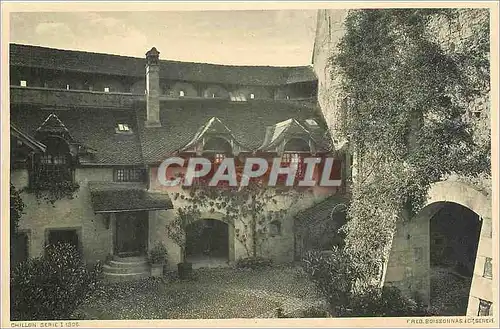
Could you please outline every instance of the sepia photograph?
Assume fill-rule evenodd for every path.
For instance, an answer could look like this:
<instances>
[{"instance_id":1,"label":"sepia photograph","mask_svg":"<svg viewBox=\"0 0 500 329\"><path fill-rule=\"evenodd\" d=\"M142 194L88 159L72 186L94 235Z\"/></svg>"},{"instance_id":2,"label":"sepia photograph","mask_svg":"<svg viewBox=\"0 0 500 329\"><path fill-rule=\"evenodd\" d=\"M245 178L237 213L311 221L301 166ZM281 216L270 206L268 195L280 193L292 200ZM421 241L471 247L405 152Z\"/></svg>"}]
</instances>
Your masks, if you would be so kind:
<instances>
[{"instance_id":1,"label":"sepia photograph","mask_svg":"<svg viewBox=\"0 0 500 329\"><path fill-rule=\"evenodd\" d=\"M315 320L332 327L340 318L359 319L399 319L396 325L498 326L498 200L498 2L420 6L416 3L379 8L360 3L266 6L207 3L200 7L162 4L94 4L2 6L2 113L2 327L41 327L107 326L110 321L129 320L131 326L151 325L147 320L199 320L200 326L210 326L206 319L242 320L234 326L259 320Z\"/></svg>"}]
</instances>

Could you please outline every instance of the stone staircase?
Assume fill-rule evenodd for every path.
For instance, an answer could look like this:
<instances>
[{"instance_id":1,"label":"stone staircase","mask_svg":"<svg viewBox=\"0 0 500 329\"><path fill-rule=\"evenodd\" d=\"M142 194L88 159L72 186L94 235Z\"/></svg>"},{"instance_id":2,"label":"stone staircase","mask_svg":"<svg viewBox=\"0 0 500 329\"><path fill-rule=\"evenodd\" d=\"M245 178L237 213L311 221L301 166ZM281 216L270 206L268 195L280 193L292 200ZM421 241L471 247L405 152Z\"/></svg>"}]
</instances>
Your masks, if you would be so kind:
<instances>
[{"instance_id":1,"label":"stone staircase","mask_svg":"<svg viewBox=\"0 0 500 329\"><path fill-rule=\"evenodd\" d=\"M125 257L113 256L111 260L107 261L103 266L103 271L104 279L109 282L119 282L135 280L149 277L151 274L150 266L145 256L131 257Z\"/></svg>"}]
</instances>

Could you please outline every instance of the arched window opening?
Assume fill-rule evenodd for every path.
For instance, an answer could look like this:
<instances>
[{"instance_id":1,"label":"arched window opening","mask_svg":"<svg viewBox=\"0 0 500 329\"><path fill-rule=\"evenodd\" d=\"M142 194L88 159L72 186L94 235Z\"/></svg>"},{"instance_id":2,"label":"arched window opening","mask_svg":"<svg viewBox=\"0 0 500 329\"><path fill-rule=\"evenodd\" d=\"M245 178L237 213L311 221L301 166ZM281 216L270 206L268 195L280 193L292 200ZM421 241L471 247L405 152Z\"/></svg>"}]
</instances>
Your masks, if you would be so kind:
<instances>
[{"instance_id":1,"label":"arched window opening","mask_svg":"<svg viewBox=\"0 0 500 329\"><path fill-rule=\"evenodd\" d=\"M225 139L220 137L213 137L206 140L203 146L203 152L206 153L229 155L232 154L232 147L230 143Z\"/></svg>"}]
</instances>

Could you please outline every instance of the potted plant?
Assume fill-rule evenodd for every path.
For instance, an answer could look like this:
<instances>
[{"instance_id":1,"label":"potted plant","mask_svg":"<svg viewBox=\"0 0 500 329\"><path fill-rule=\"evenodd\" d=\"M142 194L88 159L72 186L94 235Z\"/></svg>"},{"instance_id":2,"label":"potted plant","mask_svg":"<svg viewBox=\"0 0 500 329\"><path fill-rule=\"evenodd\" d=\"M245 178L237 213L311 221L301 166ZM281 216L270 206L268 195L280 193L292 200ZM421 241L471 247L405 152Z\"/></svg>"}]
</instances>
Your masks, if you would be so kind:
<instances>
[{"instance_id":1,"label":"potted plant","mask_svg":"<svg viewBox=\"0 0 500 329\"><path fill-rule=\"evenodd\" d=\"M167 251L163 243L159 242L150 250L149 257L149 261L151 265L151 277L162 277L164 268L167 258Z\"/></svg>"},{"instance_id":2,"label":"potted plant","mask_svg":"<svg viewBox=\"0 0 500 329\"><path fill-rule=\"evenodd\" d=\"M186 238L187 230L190 224L194 223L198 219L200 214L198 210L191 207L187 207L185 208L179 208L177 214L174 220L170 222L167 226L167 231L170 238L180 247L181 251L181 262L177 264L178 270L178 275L180 279L190 279L192 276L192 263L186 261L186 246L188 242Z\"/></svg>"}]
</instances>

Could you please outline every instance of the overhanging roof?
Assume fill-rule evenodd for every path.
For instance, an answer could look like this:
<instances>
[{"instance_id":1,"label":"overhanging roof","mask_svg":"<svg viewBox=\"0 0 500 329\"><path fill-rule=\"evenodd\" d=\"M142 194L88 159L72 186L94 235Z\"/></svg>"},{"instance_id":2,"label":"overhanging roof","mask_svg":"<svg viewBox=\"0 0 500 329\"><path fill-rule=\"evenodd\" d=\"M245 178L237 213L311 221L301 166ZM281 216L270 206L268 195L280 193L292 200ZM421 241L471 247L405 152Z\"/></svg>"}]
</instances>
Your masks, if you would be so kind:
<instances>
[{"instance_id":1,"label":"overhanging roof","mask_svg":"<svg viewBox=\"0 0 500 329\"><path fill-rule=\"evenodd\" d=\"M95 213L110 213L121 212L144 211L165 210L174 208L168 194L164 194L148 192L144 184L140 183L96 182L89 182L88 186L90 190L92 206Z\"/></svg>"}]
</instances>

